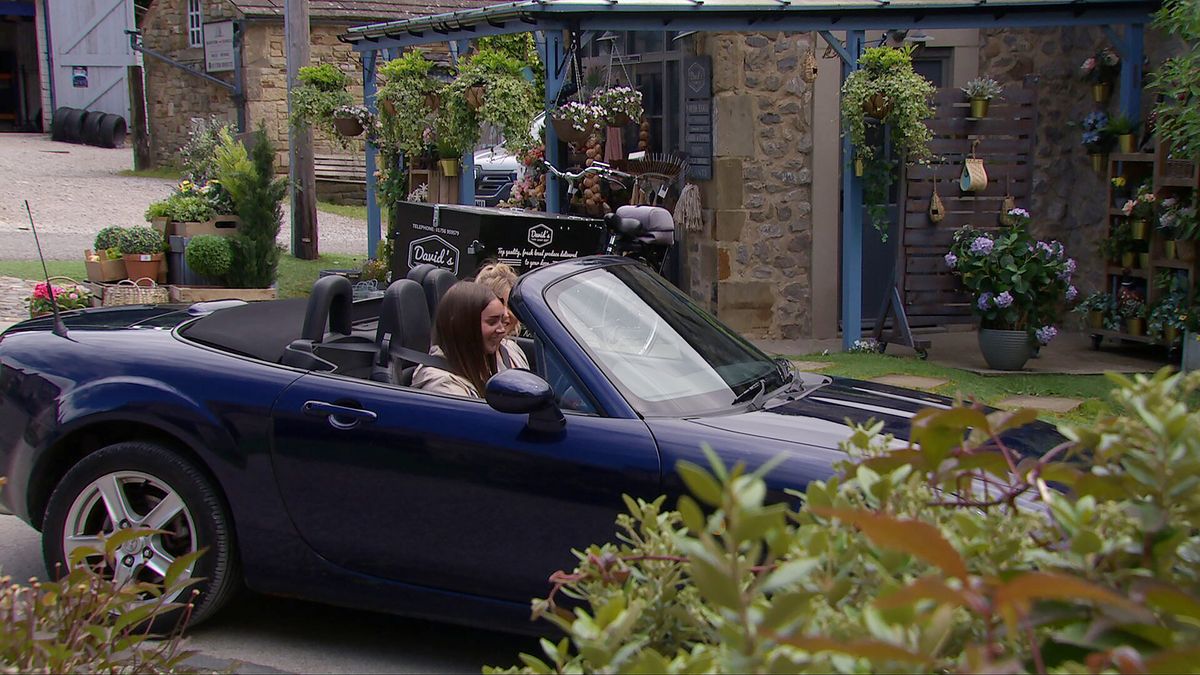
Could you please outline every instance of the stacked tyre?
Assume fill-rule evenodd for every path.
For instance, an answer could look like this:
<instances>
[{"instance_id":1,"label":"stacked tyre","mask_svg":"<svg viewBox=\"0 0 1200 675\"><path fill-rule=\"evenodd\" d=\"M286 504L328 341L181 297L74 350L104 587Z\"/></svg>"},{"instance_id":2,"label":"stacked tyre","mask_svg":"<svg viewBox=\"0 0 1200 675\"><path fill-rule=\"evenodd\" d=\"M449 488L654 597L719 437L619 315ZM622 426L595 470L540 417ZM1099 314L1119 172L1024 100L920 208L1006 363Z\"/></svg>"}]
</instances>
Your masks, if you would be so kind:
<instances>
[{"instance_id":1,"label":"stacked tyre","mask_svg":"<svg viewBox=\"0 0 1200 675\"><path fill-rule=\"evenodd\" d=\"M118 148L124 145L127 133L126 121L120 116L98 111L90 111L60 106L55 112L52 119L51 138L56 141L87 144L107 148Z\"/></svg>"}]
</instances>

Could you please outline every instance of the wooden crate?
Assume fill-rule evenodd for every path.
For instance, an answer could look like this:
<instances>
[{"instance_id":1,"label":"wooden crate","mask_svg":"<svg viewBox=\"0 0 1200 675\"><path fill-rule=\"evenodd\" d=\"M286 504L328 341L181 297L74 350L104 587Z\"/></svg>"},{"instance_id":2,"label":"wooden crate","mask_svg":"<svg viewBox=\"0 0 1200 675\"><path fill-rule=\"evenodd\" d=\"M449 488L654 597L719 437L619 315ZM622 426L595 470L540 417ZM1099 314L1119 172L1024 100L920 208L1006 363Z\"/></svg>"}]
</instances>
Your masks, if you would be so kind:
<instances>
[{"instance_id":1,"label":"wooden crate","mask_svg":"<svg viewBox=\"0 0 1200 675\"><path fill-rule=\"evenodd\" d=\"M192 303L219 300L235 299L249 301L260 301L277 299L278 293L276 288L265 288L255 289L170 285L169 289L171 301L177 303Z\"/></svg>"}]
</instances>

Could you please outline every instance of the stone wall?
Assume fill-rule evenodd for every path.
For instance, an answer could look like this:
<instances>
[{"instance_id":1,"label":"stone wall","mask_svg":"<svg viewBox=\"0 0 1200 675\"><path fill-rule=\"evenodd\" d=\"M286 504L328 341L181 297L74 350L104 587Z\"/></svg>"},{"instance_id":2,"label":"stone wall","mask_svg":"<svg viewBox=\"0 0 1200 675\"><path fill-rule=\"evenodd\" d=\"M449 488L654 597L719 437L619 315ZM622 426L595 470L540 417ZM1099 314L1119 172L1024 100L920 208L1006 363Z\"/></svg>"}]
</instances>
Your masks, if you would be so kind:
<instances>
[{"instance_id":1,"label":"stone wall","mask_svg":"<svg viewBox=\"0 0 1200 675\"><path fill-rule=\"evenodd\" d=\"M1107 105L1093 102L1089 84L1079 78L1079 64L1110 42L1101 28L1068 27L1039 29L1001 29L980 31L980 74L992 76L1004 84L1031 87L1037 94L1038 121L1031 211L1037 236L1058 239L1066 245L1069 254L1080 261L1075 283L1084 292L1103 288L1104 264L1096 244L1106 236L1106 174L1095 172L1080 140L1079 122L1091 111L1102 108L1111 116L1119 114L1117 87ZM1149 69L1161 62L1171 43L1148 31L1145 38ZM1143 119L1152 108L1151 94L1143 91Z\"/></svg>"},{"instance_id":2,"label":"stone wall","mask_svg":"<svg viewBox=\"0 0 1200 675\"><path fill-rule=\"evenodd\" d=\"M700 49L713 56L714 156L714 179L704 184L705 237L690 246L693 264L688 279L693 296L714 306L720 319L736 330L750 336L792 339L811 334L811 294L810 283L812 228L812 83L803 78L801 64L814 48L813 34L748 33L707 35ZM703 292L715 284L715 292Z\"/></svg>"}]
</instances>

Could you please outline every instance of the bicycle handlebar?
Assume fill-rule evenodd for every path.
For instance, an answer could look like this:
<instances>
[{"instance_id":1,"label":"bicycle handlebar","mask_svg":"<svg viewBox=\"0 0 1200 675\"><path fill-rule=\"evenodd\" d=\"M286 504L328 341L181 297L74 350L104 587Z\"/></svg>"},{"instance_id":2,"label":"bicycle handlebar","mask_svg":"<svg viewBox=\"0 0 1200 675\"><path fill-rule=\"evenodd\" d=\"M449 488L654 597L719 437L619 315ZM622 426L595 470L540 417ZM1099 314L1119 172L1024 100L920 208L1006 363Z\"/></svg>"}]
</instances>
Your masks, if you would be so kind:
<instances>
[{"instance_id":1,"label":"bicycle handlebar","mask_svg":"<svg viewBox=\"0 0 1200 675\"><path fill-rule=\"evenodd\" d=\"M559 170L550 163L543 160L542 163L550 173L565 180L569 183L574 184L590 173L595 173L608 178L620 181L633 180L636 178L631 174L627 173L611 168L608 164L601 162L595 162L590 166L584 168L580 171L575 173L565 172Z\"/></svg>"}]
</instances>

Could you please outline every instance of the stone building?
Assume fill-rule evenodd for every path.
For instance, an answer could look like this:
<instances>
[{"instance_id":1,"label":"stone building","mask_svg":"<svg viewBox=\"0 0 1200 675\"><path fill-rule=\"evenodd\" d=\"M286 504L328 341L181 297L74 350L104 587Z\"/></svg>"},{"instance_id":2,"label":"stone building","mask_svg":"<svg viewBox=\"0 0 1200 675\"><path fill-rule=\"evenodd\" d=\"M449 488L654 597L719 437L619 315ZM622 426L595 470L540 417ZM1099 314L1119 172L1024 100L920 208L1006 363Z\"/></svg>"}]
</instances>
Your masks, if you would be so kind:
<instances>
[{"instance_id":1,"label":"stone building","mask_svg":"<svg viewBox=\"0 0 1200 675\"><path fill-rule=\"evenodd\" d=\"M280 153L280 166L286 171L287 153L287 98L283 0L154 0L142 23L143 46L200 71L205 68L202 25L227 20L238 22L242 28L241 55L246 125L249 130L263 124ZM192 119L214 116L234 123L238 116L230 91L153 57L145 56L145 94L153 157L157 163L176 164L178 148L186 142ZM351 26L399 19L491 4L490 0L310 0L311 63L335 63L349 75L352 82L361 82L362 60L336 37ZM361 144L344 149L331 140L319 137L314 138L314 151L319 154L362 154ZM235 73L224 71L212 75L232 84ZM361 87L351 87L351 92L361 97Z\"/></svg>"}]
</instances>

